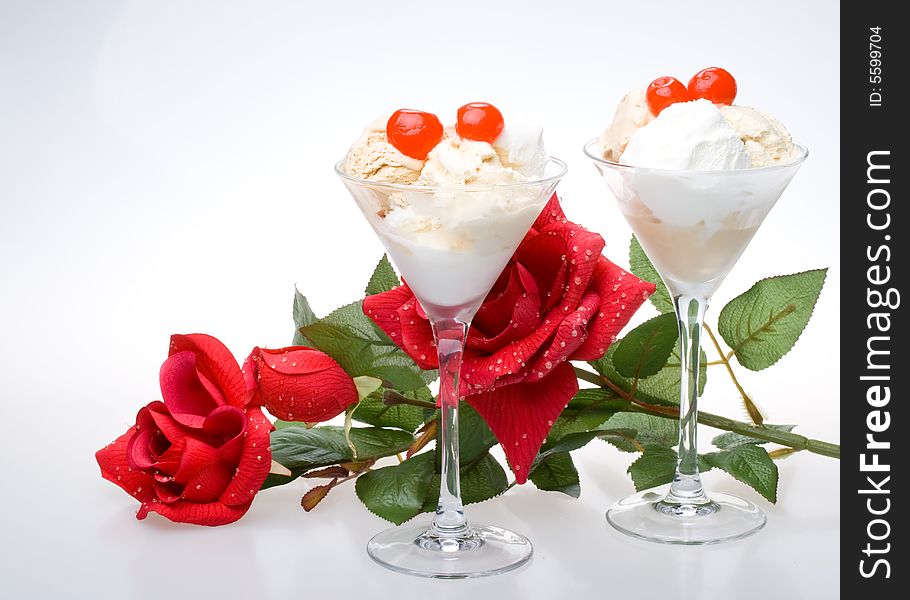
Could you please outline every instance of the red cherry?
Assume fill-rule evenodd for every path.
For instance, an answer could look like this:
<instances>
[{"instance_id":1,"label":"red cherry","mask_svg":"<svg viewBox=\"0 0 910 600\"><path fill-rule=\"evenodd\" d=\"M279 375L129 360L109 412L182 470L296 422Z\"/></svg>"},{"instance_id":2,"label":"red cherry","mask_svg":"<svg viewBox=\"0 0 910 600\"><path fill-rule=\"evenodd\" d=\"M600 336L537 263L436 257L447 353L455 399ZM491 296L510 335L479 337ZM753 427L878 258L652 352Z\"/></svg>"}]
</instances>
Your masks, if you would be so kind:
<instances>
[{"instance_id":1,"label":"red cherry","mask_svg":"<svg viewBox=\"0 0 910 600\"><path fill-rule=\"evenodd\" d=\"M473 102L460 107L457 112L456 130L459 136L466 139L491 143L500 135L504 127L504 120L500 111L494 106L488 103L480 102Z\"/></svg>"},{"instance_id":2,"label":"red cherry","mask_svg":"<svg viewBox=\"0 0 910 600\"><path fill-rule=\"evenodd\" d=\"M661 111L671 104L679 102L685 102L691 100L688 90L680 81L673 77L660 77L651 82L646 91L646 98L649 109L654 115L658 115Z\"/></svg>"},{"instance_id":3,"label":"red cherry","mask_svg":"<svg viewBox=\"0 0 910 600\"><path fill-rule=\"evenodd\" d=\"M386 131L389 142L404 155L420 160L424 160L432 149L443 139L443 126L437 117L431 113L408 109L399 109L392 114L387 123Z\"/></svg>"},{"instance_id":4,"label":"red cherry","mask_svg":"<svg viewBox=\"0 0 910 600\"><path fill-rule=\"evenodd\" d=\"M693 99L704 98L710 100L716 104L731 105L736 97L737 89L736 81L730 73L720 67L711 67L700 71L689 81L688 90Z\"/></svg>"}]
</instances>

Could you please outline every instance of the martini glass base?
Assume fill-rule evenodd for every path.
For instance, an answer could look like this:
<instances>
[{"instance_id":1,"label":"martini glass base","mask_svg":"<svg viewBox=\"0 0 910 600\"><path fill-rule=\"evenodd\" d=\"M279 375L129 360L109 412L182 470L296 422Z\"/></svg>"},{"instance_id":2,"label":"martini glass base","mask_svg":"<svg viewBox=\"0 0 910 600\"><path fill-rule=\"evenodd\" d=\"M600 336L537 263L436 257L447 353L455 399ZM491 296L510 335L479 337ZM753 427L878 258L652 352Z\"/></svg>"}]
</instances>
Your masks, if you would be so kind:
<instances>
[{"instance_id":1,"label":"martini glass base","mask_svg":"<svg viewBox=\"0 0 910 600\"><path fill-rule=\"evenodd\" d=\"M731 495L716 493L711 494L709 503L703 504L673 504L663 501L670 486L652 488L620 500L607 511L606 516L608 522L618 531L636 538L659 543L686 545L701 545L714 544L744 538L760 530L766 523L765 513L751 502Z\"/></svg>"},{"instance_id":2,"label":"martini glass base","mask_svg":"<svg viewBox=\"0 0 910 600\"><path fill-rule=\"evenodd\" d=\"M391 570L409 575L432 578L455 579L480 577L499 574L518 568L530 560L534 549L525 537L511 531L497 527L472 523L468 535L460 537L444 537L434 534L429 524L406 525L386 530L373 537L367 545L368 554L377 563Z\"/></svg>"}]
</instances>

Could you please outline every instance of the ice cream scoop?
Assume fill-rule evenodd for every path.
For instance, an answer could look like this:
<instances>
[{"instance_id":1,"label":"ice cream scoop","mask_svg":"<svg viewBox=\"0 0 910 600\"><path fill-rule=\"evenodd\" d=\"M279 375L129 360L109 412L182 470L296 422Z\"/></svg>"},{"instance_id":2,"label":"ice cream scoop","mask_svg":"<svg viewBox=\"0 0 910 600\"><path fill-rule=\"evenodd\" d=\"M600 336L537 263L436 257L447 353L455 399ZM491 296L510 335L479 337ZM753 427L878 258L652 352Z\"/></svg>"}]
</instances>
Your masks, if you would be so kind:
<instances>
[{"instance_id":1,"label":"ice cream scoop","mask_svg":"<svg viewBox=\"0 0 910 600\"><path fill-rule=\"evenodd\" d=\"M718 107L704 98L694 101L671 104L652 121L634 132L619 160L622 164L658 169L689 170L723 170L749 168L750 164L749 156L737 130L727 123Z\"/></svg>"},{"instance_id":2,"label":"ice cream scoop","mask_svg":"<svg viewBox=\"0 0 910 600\"><path fill-rule=\"evenodd\" d=\"M750 167L759 167L788 162L797 157L799 153L793 142L789 131L776 119L754 108L743 106L734 105L720 107L720 111L726 122L736 130L745 147L750 159Z\"/></svg>"},{"instance_id":3,"label":"ice cream scoop","mask_svg":"<svg viewBox=\"0 0 910 600\"><path fill-rule=\"evenodd\" d=\"M646 101L646 87L634 88L624 96L617 107L612 122L600 138L599 142L603 150L603 156L608 160L618 162L632 135L639 129L653 120L655 116L650 110Z\"/></svg>"},{"instance_id":4,"label":"ice cream scoop","mask_svg":"<svg viewBox=\"0 0 910 600\"><path fill-rule=\"evenodd\" d=\"M343 167L345 172L355 177L379 182L408 184L416 181L425 162L404 155L389 142L386 133L387 117L379 117L368 126L350 148L343 161Z\"/></svg>"},{"instance_id":5,"label":"ice cream scoop","mask_svg":"<svg viewBox=\"0 0 910 600\"><path fill-rule=\"evenodd\" d=\"M523 179L521 173L503 165L497 152L490 143L463 139L455 135L449 135L430 152L417 181L418 185L438 186L491 185L517 182Z\"/></svg>"}]
</instances>

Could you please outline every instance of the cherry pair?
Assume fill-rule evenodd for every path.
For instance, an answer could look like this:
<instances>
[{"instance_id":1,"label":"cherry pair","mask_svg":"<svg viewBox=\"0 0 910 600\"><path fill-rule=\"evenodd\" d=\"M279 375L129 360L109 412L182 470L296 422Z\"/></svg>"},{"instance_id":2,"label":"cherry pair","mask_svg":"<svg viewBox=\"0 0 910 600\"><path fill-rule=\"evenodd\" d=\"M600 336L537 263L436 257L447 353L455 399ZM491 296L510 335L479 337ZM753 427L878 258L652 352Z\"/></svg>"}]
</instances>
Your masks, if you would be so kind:
<instances>
[{"instance_id":1,"label":"cherry pair","mask_svg":"<svg viewBox=\"0 0 910 600\"><path fill-rule=\"evenodd\" d=\"M700 71L691 78L687 86L673 77L658 77L647 87L646 98L649 109L655 115L659 114L662 110L673 103L690 101L702 98L707 99L717 104L731 105L736 95L737 90L736 81L730 73L720 67L710 67Z\"/></svg>"},{"instance_id":2,"label":"cherry pair","mask_svg":"<svg viewBox=\"0 0 910 600\"><path fill-rule=\"evenodd\" d=\"M401 109L394 112L387 123L386 131L389 142L403 154L415 159L424 160L432 149L443 139L443 126L437 116L431 113L409 109ZM500 111L492 104L481 102L473 102L460 107L457 112L456 130L459 136L465 139L492 143L500 134L504 127L504 120Z\"/></svg>"}]
</instances>

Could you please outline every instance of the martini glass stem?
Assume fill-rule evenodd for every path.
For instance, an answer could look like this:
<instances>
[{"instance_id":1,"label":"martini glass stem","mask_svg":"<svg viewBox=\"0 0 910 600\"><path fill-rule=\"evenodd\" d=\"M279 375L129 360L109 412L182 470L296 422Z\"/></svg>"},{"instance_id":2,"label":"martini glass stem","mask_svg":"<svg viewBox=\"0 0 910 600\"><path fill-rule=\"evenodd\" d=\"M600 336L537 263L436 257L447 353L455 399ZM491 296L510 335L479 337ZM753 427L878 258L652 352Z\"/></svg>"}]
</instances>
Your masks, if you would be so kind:
<instances>
[{"instance_id":1,"label":"martini glass stem","mask_svg":"<svg viewBox=\"0 0 910 600\"><path fill-rule=\"evenodd\" d=\"M468 535L469 530L464 513L460 487L459 436L458 409L459 401L458 381L469 324L457 319L432 319L432 328L438 350L440 382L439 386L440 422L440 433L439 450L441 454L440 488L439 501L433 521L433 532L443 537L462 537Z\"/></svg>"},{"instance_id":2,"label":"martini glass stem","mask_svg":"<svg viewBox=\"0 0 910 600\"><path fill-rule=\"evenodd\" d=\"M706 298L682 295L674 296L674 303L678 321L679 333L681 375L680 396L680 424L677 468L666 501L675 504L699 505L709 503L701 482L698 463L697 428L697 403L699 391L700 339L707 302Z\"/></svg>"}]
</instances>

